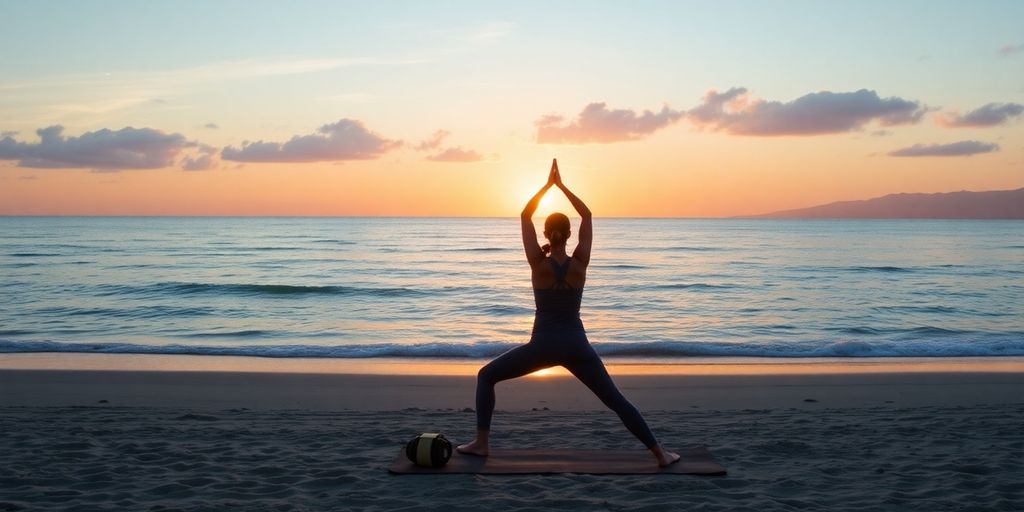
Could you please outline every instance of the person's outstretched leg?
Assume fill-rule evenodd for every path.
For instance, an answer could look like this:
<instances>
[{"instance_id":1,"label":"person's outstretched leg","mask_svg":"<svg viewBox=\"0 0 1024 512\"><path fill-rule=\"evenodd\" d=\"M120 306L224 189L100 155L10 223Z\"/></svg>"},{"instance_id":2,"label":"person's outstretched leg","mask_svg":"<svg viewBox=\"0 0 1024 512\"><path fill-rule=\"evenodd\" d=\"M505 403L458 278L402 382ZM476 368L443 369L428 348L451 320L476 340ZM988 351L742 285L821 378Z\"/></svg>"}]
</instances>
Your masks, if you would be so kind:
<instances>
[{"instance_id":1,"label":"person's outstretched leg","mask_svg":"<svg viewBox=\"0 0 1024 512\"><path fill-rule=\"evenodd\" d=\"M457 452L486 456L489 452L489 435L491 419L495 405L495 386L498 382L522 376L554 365L550 357L536 344L528 343L513 348L499 356L483 367L478 372L476 395L477 437L472 442L457 446Z\"/></svg>"},{"instance_id":2,"label":"person's outstretched leg","mask_svg":"<svg viewBox=\"0 0 1024 512\"><path fill-rule=\"evenodd\" d=\"M593 392L608 407L617 414L628 430L653 452L660 466L664 466L680 460L678 454L664 450L637 408L624 397L612 380L600 358L588 343L581 355L567 362L563 365Z\"/></svg>"}]
</instances>

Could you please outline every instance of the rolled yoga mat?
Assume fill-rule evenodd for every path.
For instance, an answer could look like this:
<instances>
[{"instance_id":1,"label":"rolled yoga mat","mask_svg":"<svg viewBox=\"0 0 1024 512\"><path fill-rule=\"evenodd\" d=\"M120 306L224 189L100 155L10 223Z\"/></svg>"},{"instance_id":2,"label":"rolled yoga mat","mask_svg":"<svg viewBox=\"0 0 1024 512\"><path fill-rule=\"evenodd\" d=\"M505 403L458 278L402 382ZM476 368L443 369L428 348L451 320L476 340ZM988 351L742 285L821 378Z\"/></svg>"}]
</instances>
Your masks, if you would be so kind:
<instances>
[{"instance_id":1,"label":"rolled yoga mat","mask_svg":"<svg viewBox=\"0 0 1024 512\"><path fill-rule=\"evenodd\" d=\"M492 449L487 457L463 454L455 451L446 465L435 468L415 466L407 457L403 446L399 452L398 456L389 469L392 474L535 474L568 473L593 474L661 474L726 475L726 470L715 461L711 453L703 446L674 450L681 455L681 460L666 467L659 467L649 450L562 449Z\"/></svg>"}]
</instances>

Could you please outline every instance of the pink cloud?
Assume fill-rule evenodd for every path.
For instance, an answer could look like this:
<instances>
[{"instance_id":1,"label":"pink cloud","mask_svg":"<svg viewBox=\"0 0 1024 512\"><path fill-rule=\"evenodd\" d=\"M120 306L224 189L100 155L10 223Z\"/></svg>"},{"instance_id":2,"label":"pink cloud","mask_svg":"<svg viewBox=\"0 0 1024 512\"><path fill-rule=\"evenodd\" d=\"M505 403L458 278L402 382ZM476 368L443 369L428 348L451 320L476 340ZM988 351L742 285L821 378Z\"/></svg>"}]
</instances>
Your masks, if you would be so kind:
<instances>
[{"instance_id":1,"label":"pink cloud","mask_svg":"<svg viewBox=\"0 0 1024 512\"><path fill-rule=\"evenodd\" d=\"M461 147L452 147L434 155L428 156L427 160L438 162L457 162L464 163L477 162L485 159L482 155L473 150L465 150Z\"/></svg>"},{"instance_id":2,"label":"pink cloud","mask_svg":"<svg viewBox=\"0 0 1024 512\"><path fill-rule=\"evenodd\" d=\"M191 171L206 170L216 168L219 162L217 155L217 148L203 144L199 148L197 154L191 156L187 156L182 159L181 165L183 170Z\"/></svg>"},{"instance_id":3,"label":"pink cloud","mask_svg":"<svg viewBox=\"0 0 1024 512\"><path fill-rule=\"evenodd\" d=\"M435 131L430 138L422 142L414 148L418 151L423 151L436 149L440 146L444 139L448 137L451 133L446 130L440 129Z\"/></svg>"},{"instance_id":4,"label":"pink cloud","mask_svg":"<svg viewBox=\"0 0 1024 512\"><path fill-rule=\"evenodd\" d=\"M575 119L566 123L563 117L556 115L546 115L537 120L537 142L559 144L590 143L608 143L640 139L679 120L685 114L665 106L657 113L647 110L639 115L632 110L621 109L608 110L605 103L594 103L588 104Z\"/></svg>"},{"instance_id":5,"label":"pink cloud","mask_svg":"<svg viewBox=\"0 0 1024 512\"><path fill-rule=\"evenodd\" d=\"M943 115L936 116L936 123L946 127L987 127L1000 125L1024 114L1024 105L1013 103L989 103L962 115L955 113L947 113Z\"/></svg>"}]
</instances>

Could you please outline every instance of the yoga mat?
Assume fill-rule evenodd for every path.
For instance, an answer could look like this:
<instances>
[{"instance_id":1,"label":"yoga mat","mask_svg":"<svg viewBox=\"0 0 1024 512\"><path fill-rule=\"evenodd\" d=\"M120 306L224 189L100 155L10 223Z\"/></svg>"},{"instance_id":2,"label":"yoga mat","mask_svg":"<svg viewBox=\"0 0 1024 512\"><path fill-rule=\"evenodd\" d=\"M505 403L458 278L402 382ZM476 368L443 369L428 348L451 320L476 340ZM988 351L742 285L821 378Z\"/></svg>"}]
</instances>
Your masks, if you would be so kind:
<instances>
[{"instance_id":1,"label":"yoga mat","mask_svg":"<svg viewBox=\"0 0 1024 512\"><path fill-rule=\"evenodd\" d=\"M446 465L438 468L419 467L407 459L404 446L388 471L394 474L541 474L564 473L599 474L671 474L726 475L726 470L715 461L711 453L703 446L674 450L682 456L678 462L660 468L649 450L563 449L492 449L488 457L482 457L464 454L455 451Z\"/></svg>"}]
</instances>

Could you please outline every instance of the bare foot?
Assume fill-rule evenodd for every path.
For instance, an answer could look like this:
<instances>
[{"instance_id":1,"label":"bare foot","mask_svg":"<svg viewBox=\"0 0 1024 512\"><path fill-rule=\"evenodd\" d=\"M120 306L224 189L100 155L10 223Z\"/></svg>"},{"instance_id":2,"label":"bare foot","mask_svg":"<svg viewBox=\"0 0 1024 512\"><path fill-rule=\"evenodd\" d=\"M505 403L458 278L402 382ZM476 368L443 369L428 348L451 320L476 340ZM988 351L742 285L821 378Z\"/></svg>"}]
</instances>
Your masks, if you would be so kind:
<instances>
[{"instance_id":1,"label":"bare foot","mask_svg":"<svg viewBox=\"0 0 1024 512\"><path fill-rule=\"evenodd\" d=\"M666 450L662 450L660 454L656 454L658 461L659 467L664 467L679 461L681 457L679 454Z\"/></svg>"},{"instance_id":2,"label":"bare foot","mask_svg":"<svg viewBox=\"0 0 1024 512\"><path fill-rule=\"evenodd\" d=\"M461 453L480 456L488 456L489 452L489 447L475 440L469 443L457 446L456 450Z\"/></svg>"}]
</instances>

